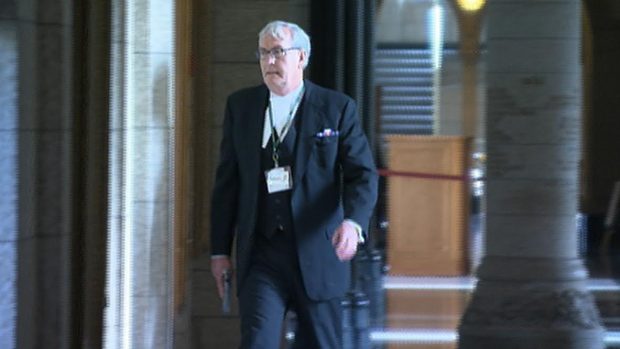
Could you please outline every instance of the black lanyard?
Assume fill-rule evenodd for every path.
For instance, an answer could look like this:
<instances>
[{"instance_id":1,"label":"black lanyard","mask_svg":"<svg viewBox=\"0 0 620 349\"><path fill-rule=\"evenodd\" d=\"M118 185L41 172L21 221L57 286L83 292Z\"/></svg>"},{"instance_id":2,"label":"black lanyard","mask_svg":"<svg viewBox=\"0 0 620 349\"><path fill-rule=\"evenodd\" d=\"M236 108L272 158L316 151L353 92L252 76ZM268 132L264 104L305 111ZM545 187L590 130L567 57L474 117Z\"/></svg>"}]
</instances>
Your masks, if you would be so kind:
<instances>
[{"instance_id":1,"label":"black lanyard","mask_svg":"<svg viewBox=\"0 0 620 349\"><path fill-rule=\"evenodd\" d=\"M302 88L289 113L287 121L281 131L281 136L278 136L277 131L274 124L271 104L271 100L268 107L270 120L271 129L272 151L272 158L274 162L274 166L275 168L279 167L279 159L278 148L282 141L283 136L291 126L293 118L297 109L298 108L304 93L304 88Z\"/></svg>"}]
</instances>

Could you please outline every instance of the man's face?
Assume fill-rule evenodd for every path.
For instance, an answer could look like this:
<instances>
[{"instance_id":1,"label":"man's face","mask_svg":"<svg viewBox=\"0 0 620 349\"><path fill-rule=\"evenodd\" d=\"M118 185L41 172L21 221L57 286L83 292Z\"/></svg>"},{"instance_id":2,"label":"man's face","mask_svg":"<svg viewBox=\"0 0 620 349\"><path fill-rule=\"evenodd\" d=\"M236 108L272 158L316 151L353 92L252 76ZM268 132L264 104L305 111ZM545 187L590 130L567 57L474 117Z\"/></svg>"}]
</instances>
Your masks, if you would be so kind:
<instances>
[{"instance_id":1,"label":"man's face","mask_svg":"<svg viewBox=\"0 0 620 349\"><path fill-rule=\"evenodd\" d=\"M297 88L303 79L303 65L305 57L305 52L298 50L288 50L282 57L276 58L270 55L260 59L260 65L263 78L265 83L271 91L279 95L285 95ZM267 35L259 39L259 50L272 50L276 48L287 49L293 47L290 32L286 30L286 34L282 40Z\"/></svg>"}]
</instances>

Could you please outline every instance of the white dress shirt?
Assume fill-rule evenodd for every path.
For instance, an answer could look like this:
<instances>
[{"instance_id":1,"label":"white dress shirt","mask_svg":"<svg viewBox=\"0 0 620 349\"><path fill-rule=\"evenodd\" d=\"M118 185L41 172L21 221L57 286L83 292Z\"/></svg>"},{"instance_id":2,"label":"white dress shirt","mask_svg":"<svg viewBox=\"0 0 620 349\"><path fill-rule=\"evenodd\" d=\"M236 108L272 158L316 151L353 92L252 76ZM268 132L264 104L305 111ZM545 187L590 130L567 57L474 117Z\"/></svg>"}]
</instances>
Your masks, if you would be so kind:
<instances>
[{"instance_id":1,"label":"white dress shirt","mask_svg":"<svg viewBox=\"0 0 620 349\"><path fill-rule=\"evenodd\" d=\"M281 140L283 140L288 131L288 127L284 129L290 117L290 124L291 126L301 100L300 95L302 93L304 84L302 83L294 90L284 96L279 96L270 91L270 106L272 109L274 125ZM262 148L265 148L271 136L271 125L269 111L269 107L265 111L265 117L262 142Z\"/></svg>"}]
</instances>

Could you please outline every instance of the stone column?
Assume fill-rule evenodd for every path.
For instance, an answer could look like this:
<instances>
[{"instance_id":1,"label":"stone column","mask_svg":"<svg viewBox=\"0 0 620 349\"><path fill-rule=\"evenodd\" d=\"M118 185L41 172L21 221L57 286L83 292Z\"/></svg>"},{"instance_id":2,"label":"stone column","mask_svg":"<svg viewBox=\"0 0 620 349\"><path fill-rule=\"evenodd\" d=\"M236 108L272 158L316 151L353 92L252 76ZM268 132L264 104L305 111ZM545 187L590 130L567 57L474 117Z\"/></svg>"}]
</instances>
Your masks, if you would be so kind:
<instances>
[{"instance_id":1,"label":"stone column","mask_svg":"<svg viewBox=\"0 0 620 349\"><path fill-rule=\"evenodd\" d=\"M71 260L76 240L73 169L74 113L73 25L72 1L21 0L0 2L1 12L15 8L12 36L16 50L16 61L7 69L14 69L12 83L18 85L14 92L18 108L9 108L15 117L12 122L1 125L12 129L14 165L6 175L14 177L17 197L13 196L14 218L17 245L16 272L17 307L15 335L15 341L6 348L67 348L72 346L73 319L78 305L73 302L74 275Z\"/></svg>"},{"instance_id":2,"label":"stone column","mask_svg":"<svg viewBox=\"0 0 620 349\"><path fill-rule=\"evenodd\" d=\"M603 330L592 297L586 289L587 273L577 253L576 221L578 188L577 176L580 157L581 91L580 50L580 1L574 0L543 2L533 0L513 1L491 1L488 5L488 93L487 144L488 148L487 237L486 254L478 271L479 281L459 327L459 349L496 349L500 348L589 349L603 348Z\"/></svg>"},{"instance_id":3,"label":"stone column","mask_svg":"<svg viewBox=\"0 0 620 349\"><path fill-rule=\"evenodd\" d=\"M16 299L18 227L17 221L18 213L17 201L18 165L18 139L19 131L17 127L18 119L18 88L17 75L18 65L17 40L18 34L17 7L17 0L0 0L0 82L0 123L0 218L0 265L0 322L0 347L10 349L15 348L16 325L14 321L16 314Z\"/></svg>"},{"instance_id":4,"label":"stone column","mask_svg":"<svg viewBox=\"0 0 620 349\"><path fill-rule=\"evenodd\" d=\"M474 147L473 151L480 151L482 146L480 125L482 124L479 115L479 84L484 82L479 77L479 69L481 38L481 29L484 16L484 7L485 3L481 1L480 6L475 6L471 8L462 6L458 1L452 1L451 3L457 17L460 36L459 41L459 50L462 67L462 102L461 106L462 134L474 138Z\"/></svg>"},{"instance_id":5,"label":"stone column","mask_svg":"<svg viewBox=\"0 0 620 349\"><path fill-rule=\"evenodd\" d=\"M174 276L172 269L174 195L173 186L176 178L174 153L176 116L175 112L175 39L174 24L175 2L166 0L136 0L132 1L114 0L112 6L111 102L110 107L111 119L109 128L110 146L109 214L108 218L109 230L106 321L105 326L105 346L112 348L173 348L173 320L172 295Z\"/></svg>"}]
</instances>

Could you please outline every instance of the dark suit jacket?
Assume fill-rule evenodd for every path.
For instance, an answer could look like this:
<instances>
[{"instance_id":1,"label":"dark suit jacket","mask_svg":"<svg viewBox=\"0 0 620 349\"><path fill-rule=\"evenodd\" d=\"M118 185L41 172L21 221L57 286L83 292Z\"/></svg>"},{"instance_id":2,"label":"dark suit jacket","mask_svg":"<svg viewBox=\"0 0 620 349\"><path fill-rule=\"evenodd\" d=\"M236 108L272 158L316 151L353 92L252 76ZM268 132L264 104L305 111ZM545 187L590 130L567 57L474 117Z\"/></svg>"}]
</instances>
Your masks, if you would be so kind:
<instances>
[{"instance_id":1,"label":"dark suit jacket","mask_svg":"<svg viewBox=\"0 0 620 349\"><path fill-rule=\"evenodd\" d=\"M305 92L296 118L301 118L297 136L296 154L293 169L293 187L291 195L291 204L297 251L302 277L308 296L317 301L343 295L349 285L350 274L348 262L341 262L337 257L331 242L332 235L344 218L352 219L366 229L376 201L377 193L377 175L371 152L357 116L356 105L352 99L338 92L326 89L305 81ZM227 103L218 165L212 198L211 225L211 238L212 254L230 255L235 233L236 239L237 286L241 288L247 272L255 232L263 123L270 92L265 85L239 90L229 97ZM324 137L316 135L326 129L337 130L340 134Z\"/></svg>"}]
</instances>

